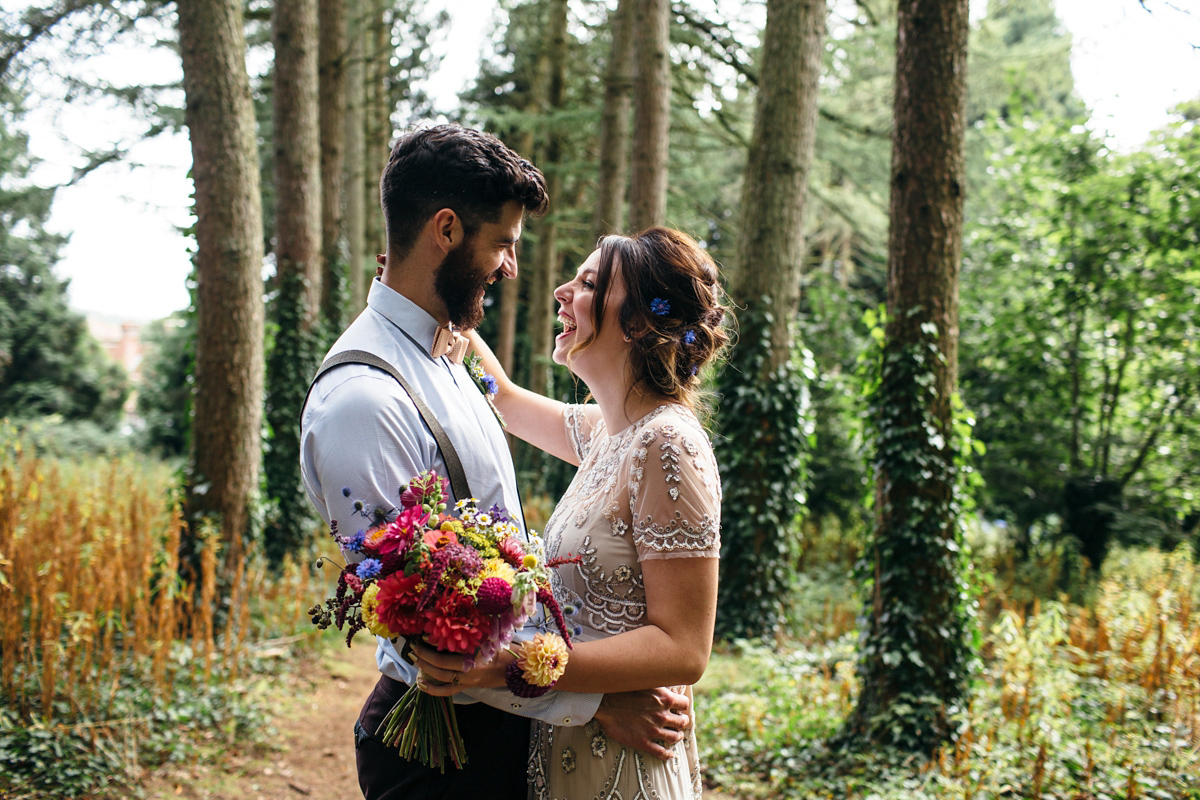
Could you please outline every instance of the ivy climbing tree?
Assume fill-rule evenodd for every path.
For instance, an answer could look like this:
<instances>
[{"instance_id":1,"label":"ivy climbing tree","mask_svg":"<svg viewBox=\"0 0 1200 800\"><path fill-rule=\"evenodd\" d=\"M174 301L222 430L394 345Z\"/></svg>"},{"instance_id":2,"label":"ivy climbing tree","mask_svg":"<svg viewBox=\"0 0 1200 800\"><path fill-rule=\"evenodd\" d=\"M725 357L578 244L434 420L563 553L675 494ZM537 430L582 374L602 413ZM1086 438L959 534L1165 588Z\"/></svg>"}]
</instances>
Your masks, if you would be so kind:
<instances>
[{"instance_id":1,"label":"ivy climbing tree","mask_svg":"<svg viewBox=\"0 0 1200 800\"><path fill-rule=\"evenodd\" d=\"M805 465L808 453L808 380L812 379L811 355L797 347L795 317L802 271L804 203L816 135L817 95L826 12L824 0L770 0L768 7L755 124L743 186L742 227L732 292L734 301L747 307L740 317L741 338L735 356L717 384L723 396L718 454L725 489L718 626L721 636L772 637L783 623L797 558L798 518L804 501Z\"/></svg>"},{"instance_id":2,"label":"ivy climbing tree","mask_svg":"<svg viewBox=\"0 0 1200 800\"><path fill-rule=\"evenodd\" d=\"M971 652L969 641L969 597L963 579L963 560L956 502L956 453L954 423L958 326L958 279L962 249L968 0L910 0L899 4L888 268L888 314L870 412L875 426L875 528L865 556L869 584L858 669L862 693L846 729L850 737L863 745L883 744L926 754L952 735L955 714L964 709Z\"/></svg>"}]
</instances>

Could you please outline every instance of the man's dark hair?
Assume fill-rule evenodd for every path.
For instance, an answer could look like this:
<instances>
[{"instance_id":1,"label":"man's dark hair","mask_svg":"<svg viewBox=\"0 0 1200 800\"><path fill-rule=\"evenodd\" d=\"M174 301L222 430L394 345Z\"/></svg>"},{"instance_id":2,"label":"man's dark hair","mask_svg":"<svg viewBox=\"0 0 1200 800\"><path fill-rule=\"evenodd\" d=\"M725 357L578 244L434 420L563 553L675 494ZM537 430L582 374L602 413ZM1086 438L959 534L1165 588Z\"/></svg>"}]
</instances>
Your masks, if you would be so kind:
<instances>
[{"instance_id":1,"label":"man's dark hair","mask_svg":"<svg viewBox=\"0 0 1200 800\"><path fill-rule=\"evenodd\" d=\"M405 257L414 244L421 229L437 211L449 207L462 219L466 235L472 236L483 223L499 221L506 203L516 200L529 214L543 214L549 203L543 176L539 170L490 134L453 125L438 125L407 133L396 142L381 179L381 201L387 227L389 246L398 258Z\"/></svg>"}]
</instances>

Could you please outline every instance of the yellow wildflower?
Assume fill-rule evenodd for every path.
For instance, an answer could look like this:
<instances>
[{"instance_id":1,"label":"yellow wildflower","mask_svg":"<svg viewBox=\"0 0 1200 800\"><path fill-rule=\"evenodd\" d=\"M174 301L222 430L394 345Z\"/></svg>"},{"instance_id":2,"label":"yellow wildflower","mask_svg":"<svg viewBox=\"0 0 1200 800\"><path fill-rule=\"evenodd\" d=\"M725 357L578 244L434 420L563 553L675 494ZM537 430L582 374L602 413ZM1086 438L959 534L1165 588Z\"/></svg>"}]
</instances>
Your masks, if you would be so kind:
<instances>
[{"instance_id":1,"label":"yellow wildflower","mask_svg":"<svg viewBox=\"0 0 1200 800\"><path fill-rule=\"evenodd\" d=\"M361 601L361 612L363 621L369 631L375 635L392 638L398 635L387 627L379 618L377 613L379 585L373 582L364 592Z\"/></svg>"},{"instance_id":2,"label":"yellow wildflower","mask_svg":"<svg viewBox=\"0 0 1200 800\"><path fill-rule=\"evenodd\" d=\"M516 572L511 566L498 557L492 558L485 558L483 566L477 576L480 582L490 577L497 577L501 578L511 585L515 582Z\"/></svg>"}]
</instances>

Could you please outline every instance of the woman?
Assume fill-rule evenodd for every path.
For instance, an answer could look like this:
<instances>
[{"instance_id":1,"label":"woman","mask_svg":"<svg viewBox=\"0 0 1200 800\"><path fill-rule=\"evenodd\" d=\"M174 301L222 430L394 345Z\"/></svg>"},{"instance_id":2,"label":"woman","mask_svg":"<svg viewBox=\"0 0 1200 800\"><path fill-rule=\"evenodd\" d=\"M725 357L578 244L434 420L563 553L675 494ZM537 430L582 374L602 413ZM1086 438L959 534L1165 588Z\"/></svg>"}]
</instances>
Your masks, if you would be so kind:
<instances>
[{"instance_id":1,"label":"woman","mask_svg":"<svg viewBox=\"0 0 1200 800\"><path fill-rule=\"evenodd\" d=\"M555 290L563 331L556 337L553 357L586 383L596 403L570 406L513 385L487 347L473 334L473 344L498 382L494 401L513 435L581 467L546 525L547 556L580 555L581 562L554 570L554 591L560 602L580 609L576 621L582 626L558 690L608 693L694 683L703 674L711 649L717 592L720 504L719 478L709 439L694 412L701 370L726 342L717 269L708 254L686 235L658 226L633 237L607 236L570 281ZM693 731L674 747L669 761L650 758L608 740L595 721L581 727L557 727L534 722L530 756L530 786L535 798L618 797L699 798L700 773ZM509 658L457 675L422 659L420 664L429 681L502 687Z\"/></svg>"}]
</instances>

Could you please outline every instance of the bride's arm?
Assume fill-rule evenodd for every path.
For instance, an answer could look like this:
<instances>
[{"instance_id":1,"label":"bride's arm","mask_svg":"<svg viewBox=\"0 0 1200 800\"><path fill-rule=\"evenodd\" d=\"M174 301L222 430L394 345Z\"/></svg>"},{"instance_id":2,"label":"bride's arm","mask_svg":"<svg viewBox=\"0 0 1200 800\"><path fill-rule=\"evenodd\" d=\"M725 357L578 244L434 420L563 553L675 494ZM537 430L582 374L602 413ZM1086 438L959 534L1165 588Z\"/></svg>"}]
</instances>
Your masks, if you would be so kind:
<instances>
[{"instance_id":1,"label":"bride's arm","mask_svg":"<svg viewBox=\"0 0 1200 800\"><path fill-rule=\"evenodd\" d=\"M716 610L718 559L713 557L688 557L645 561L642 565L646 594L647 618L643 626L605 639L574 643L563 675L554 685L555 690L606 694L669 686L695 684L705 672L711 649ZM513 657L507 653L492 663L458 675L460 682L454 686L424 686L427 693L448 695L472 686L497 688L505 685L504 670ZM442 654L416 644L421 670L436 681L452 682L463 661L460 656Z\"/></svg>"},{"instance_id":2,"label":"bride's arm","mask_svg":"<svg viewBox=\"0 0 1200 800\"><path fill-rule=\"evenodd\" d=\"M631 533L641 564L647 614L641 627L600 640L577 643L555 688L563 691L612 693L697 682L707 665L712 643L717 598L720 508L719 480L708 442L699 435L665 424L651 441L643 440L644 466L636 471ZM503 669L512 658L510 654L499 663L457 676L462 685L502 686ZM454 675L436 667L456 668L453 661L441 663L432 658L422 665L434 680L453 681ZM580 613L603 615L602 605ZM567 564L559 569L580 569Z\"/></svg>"},{"instance_id":3,"label":"bride's arm","mask_svg":"<svg viewBox=\"0 0 1200 800\"><path fill-rule=\"evenodd\" d=\"M480 355L484 371L492 375L497 385L497 391L492 399L496 407L504 417L506 429L515 436L571 464L578 465L580 460L569 442L563 418L564 404L521 387L511 380L491 350L475 330L467 333L472 349Z\"/></svg>"},{"instance_id":4,"label":"bride's arm","mask_svg":"<svg viewBox=\"0 0 1200 800\"><path fill-rule=\"evenodd\" d=\"M705 672L711 650L716 611L718 558L695 557L644 561L642 565L646 593L647 623L636 629L597 641L577 643L570 655L565 673L554 686L564 691L613 693L663 686L695 684Z\"/></svg>"}]
</instances>

